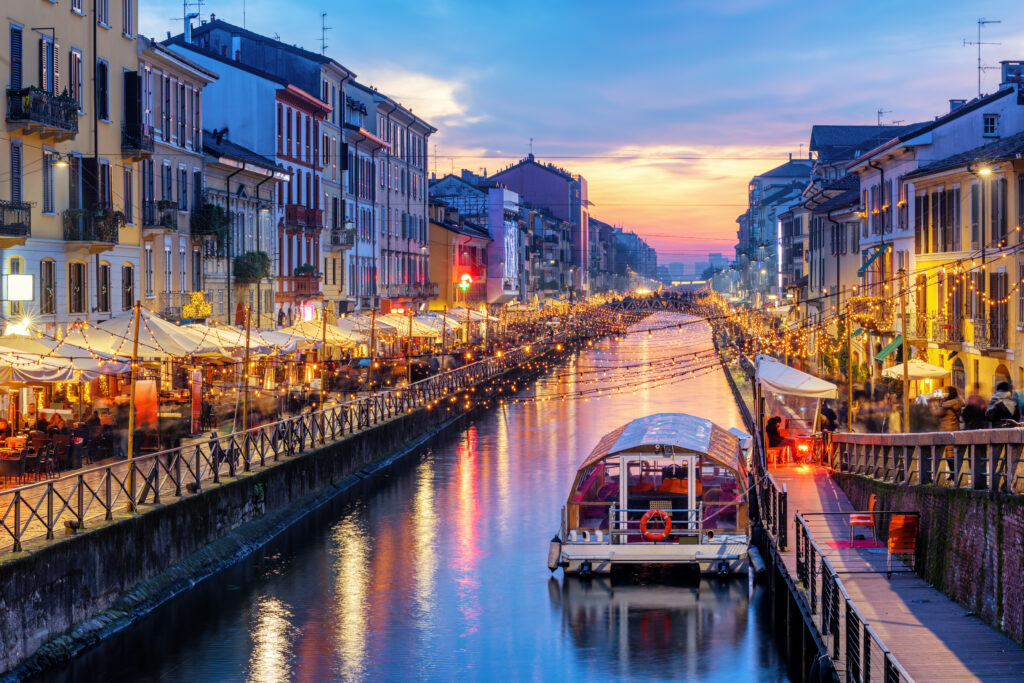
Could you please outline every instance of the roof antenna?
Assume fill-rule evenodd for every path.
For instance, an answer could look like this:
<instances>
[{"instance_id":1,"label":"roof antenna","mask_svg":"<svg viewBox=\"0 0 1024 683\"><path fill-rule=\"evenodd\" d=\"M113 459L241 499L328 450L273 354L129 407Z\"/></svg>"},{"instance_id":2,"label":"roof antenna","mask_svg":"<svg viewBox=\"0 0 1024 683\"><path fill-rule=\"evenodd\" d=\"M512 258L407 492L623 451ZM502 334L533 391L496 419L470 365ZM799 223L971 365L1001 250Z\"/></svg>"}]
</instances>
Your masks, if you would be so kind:
<instances>
[{"instance_id":1,"label":"roof antenna","mask_svg":"<svg viewBox=\"0 0 1024 683\"><path fill-rule=\"evenodd\" d=\"M326 31L332 28L326 26L326 18L327 14L325 11L321 11L321 36L320 40L321 44L321 54L326 56L326 49L327 45L326 40Z\"/></svg>"},{"instance_id":2,"label":"roof antenna","mask_svg":"<svg viewBox=\"0 0 1024 683\"><path fill-rule=\"evenodd\" d=\"M987 69L994 69L999 67L990 67L982 65L981 48L982 45L1002 45L998 42L982 42L981 37L981 32L984 25L1001 23L1001 20L987 20L983 18L979 18L977 22L978 28L978 37L977 41L971 41L963 40L963 46L977 46L978 91L978 98L982 95L981 83L983 71Z\"/></svg>"},{"instance_id":3,"label":"roof antenna","mask_svg":"<svg viewBox=\"0 0 1024 683\"><path fill-rule=\"evenodd\" d=\"M884 110L880 108L876 111L877 117L877 126L883 126L882 119L885 114L892 113L892 110Z\"/></svg>"}]
</instances>

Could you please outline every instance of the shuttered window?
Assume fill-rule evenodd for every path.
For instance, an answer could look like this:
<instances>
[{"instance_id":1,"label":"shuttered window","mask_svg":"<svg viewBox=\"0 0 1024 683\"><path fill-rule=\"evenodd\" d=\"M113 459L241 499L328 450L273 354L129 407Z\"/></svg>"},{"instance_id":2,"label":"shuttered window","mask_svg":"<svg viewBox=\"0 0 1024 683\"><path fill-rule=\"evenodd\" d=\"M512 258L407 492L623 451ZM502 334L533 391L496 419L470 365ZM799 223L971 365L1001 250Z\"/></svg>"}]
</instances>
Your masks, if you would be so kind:
<instances>
[{"instance_id":1,"label":"shuttered window","mask_svg":"<svg viewBox=\"0 0 1024 683\"><path fill-rule=\"evenodd\" d=\"M99 60L96 65L97 91L97 106L99 119L109 120L109 96L108 67L107 63Z\"/></svg>"},{"instance_id":2,"label":"shuttered window","mask_svg":"<svg viewBox=\"0 0 1024 683\"><path fill-rule=\"evenodd\" d=\"M45 213L55 213L54 200L54 153L49 150L44 150L42 154L42 211Z\"/></svg>"},{"instance_id":3,"label":"shuttered window","mask_svg":"<svg viewBox=\"0 0 1024 683\"><path fill-rule=\"evenodd\" d=\"M10 145L11 193L11 202L22 202L22 148L19 142L12 141Z\"/></svg>"},{"instance_id":4,"label":"shuttered window","mask_svg":"<svg viewBox=\"0 0 1024 683\"><path fill-rule=\"evenodd\" d=\"M43 259L40 264L40 306L42 314L56 314L56 309L55 274L56 270L54 261L49 259Z\"/></svg>"},{"instance_id":5,"label":"shuttered window","mask_svg":"<svg viewBox=\"0 0 1024 683\"><path fill-rule=\"evenodd\" d=\"M10 25L10 88L14 90L20 90L23 86L23 80L22 76L23 66L22 39L23 35L21 26Z\"/></svg>"}]
</instances>

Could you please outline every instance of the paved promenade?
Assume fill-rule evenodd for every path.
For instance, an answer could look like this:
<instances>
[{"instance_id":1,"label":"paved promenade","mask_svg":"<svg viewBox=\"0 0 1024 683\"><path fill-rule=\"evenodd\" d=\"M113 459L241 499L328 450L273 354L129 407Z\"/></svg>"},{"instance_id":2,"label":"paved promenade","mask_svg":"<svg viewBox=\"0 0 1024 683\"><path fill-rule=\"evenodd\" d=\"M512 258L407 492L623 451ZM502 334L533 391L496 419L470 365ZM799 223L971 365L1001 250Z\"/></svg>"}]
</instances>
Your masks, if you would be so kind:
<instances>
[{"instance_id":1,"label":"paved promenade","mask_svg":"<svg viewBox=\"0 0 1024 683\"><path fill-rule=\"evenodd\" d=\"M885 572L887 555L884 547L850 548L848 518L845 514L831 517L806 516L814 540L835 569L855 605L911 678L918 681L1024 681L1024 649L974 616L913 573L896 573L887 579ZM850 501L824 468L806 465L790 465L771 470L777 482L788 489L788 527L789 548L781 554L792 576L797 577L795 514L800 513L837 512L846 513L854 511Z\"/></svg>"}]
</instances>

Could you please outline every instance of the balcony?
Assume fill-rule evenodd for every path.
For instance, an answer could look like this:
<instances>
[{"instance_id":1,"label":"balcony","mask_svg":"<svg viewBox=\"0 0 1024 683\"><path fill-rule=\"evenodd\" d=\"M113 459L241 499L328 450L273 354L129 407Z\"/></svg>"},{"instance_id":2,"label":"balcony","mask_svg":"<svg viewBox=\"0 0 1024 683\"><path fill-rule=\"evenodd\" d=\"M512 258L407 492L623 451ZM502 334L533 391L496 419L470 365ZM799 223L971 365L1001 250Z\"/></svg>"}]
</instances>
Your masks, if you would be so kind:
<instances>
[{"instance_id":1,"label":"balcony","mask_svg":"<svg viewBox=\"0 0 1024 683\"><path fill-rule=\"evenodd\" d=\"M409 298L416 299L422 299L437 298L439 291L439 287L437 283L422 283L400 284L393 284L381 285L380 290L380 296L391 299Z\"/></svg>"},{"instance_id":2,"label":"balcony","mask_svg":"<svg viewBox=\"0 0 1024 683\"><path fill-rule=\"evenodd\" d=\"M356 232L354 228L348 229L333 229L330 234L330 245L348 248L354 247L356 238Z\"/></svg>"},{"instance_id":3,"label":"balcony","mask_svg":"<svg viewBox=\"0 0 1024 683\"><path fill-rule=\"evenodd\" d=\"M78 132L78 104L72 99L31 87L18 90L7 90L7 112L6 119L8 123L19 125L27 132L37 134L44 139L54 138L59 142L74 138Z\"/></svg>"},{"instance_id":4,"label":"balcony","mask_svg":"<svg viewBox=\"0 0 1024 683\"><path fill-rule=\"evenodd\" d=\"M301 205L295 204L289 204L285 206L285 224L290 227L314 228L318 229L322 227L322 218L323 212L319 209L309 209Z\"/></svg>"},{"instance_id":5,"label":"balcony","mask_svg":"<svg viewBox=\"0 0 1024 683\"><path fill-rule=\"evenodd\" d=\"M281 277L275 278L278 283L278 301L298 302L321 297L320 274L312 273Z\"/></svg>"},{"instance_id":6,"label":"balcony","mask_svg":"<svg viewBox=\"0 0 1024 683\"><path fill-rule=\"evenodd\" d=\"M122 126L121 147L122 157L136 161L140 161L151 157L154 150L154 140L150 133L144 126L136 124Z\"/></svg>"},{"instance_id":7,"label":"balcony","mask_svg":"<svg viewBox=\"0 0 1024 683\"><path fill-rule=\"evenodd\" d=\"M963 318L958 317L936 316L933 328L933 340L939 343L961 343L965 340L964 331Z\"/></svg>"},{"instance_id":8,"label":"balcony","mask_svg":"<svg viewBox=\"0 0 1024 683\"><path fill-rule=\"evenodd\" d=\"M123 223L123 215L118 212L110 212L99 215L79 209L69 209L64 212L64 241L71 243L90 243L89 253L94 254L110 250L119 242L119 228Z\"/></svg>"},{"instance_id":9,"label":"balcony","mask_svg":"<svg viewBox=\"0 0 1024 683\"><path fill-rule=\"evenodd\" d=\"M1007 324L1006 316L992 316L988 318L973 318L973 343L977 348L1004 349L1008 347Z\"/></svg>"},{"instance_id":10,"label":"balcony","mask_svg":"<svg viewBox=\"0 0 1024 683\"><path fill-rule=\"evenodd\" d=\"M174 202L163 200L151 201L143 201L143 219L142 223L143 229L172 230L176 231L178 228L178 217Z\"/></svg>"},{"instance_id":11,"label":"balcony","mask_svg":"<svg viewBox=\"0 0 1024 683\"><path fill-rule=\"evenodd\" d=\"M427 282L429 283L417 283L413 285L413 296L417 298L422 298L431 299L436 298L439 294L439 287L438 283Z\"/></svg>"},{"instance_id":12,"label":"balcony","mask_svg":"<svg viewBox=\"0 0 1024 683\"><path fill-rule=\"evenodd\" d=\"M31 223L31 205L26 202L16 202L0 200L0 248L7 248L16 244L23 244L26 237L30 235ZM2 238L16 238L12 244L3 244L8 241Z\"/></svg>"},{"instance_id":13,"label":"balcony","mask_svg":"<svg viewBox=\"0 0 1024 683\"><path fill-rule=\"evenodd\" d=\"M156 304L152 307L154 312L169 320L180 320L182 307L190 302L191 298L191 293L187 292L161 292L157 294Z\"/></svg>"},{"instance_id":14,"label":"balcony","mask_svg":"<svg viewBox=\"0 0 1024 683\"><path fill-rule=\"evenodd\" d=\"M886 332L892 331L894 310L892 302L881 296L862 295L853 297L848 301L848 309L850 320L869 331Z\"/></svg>"}]
</instances>

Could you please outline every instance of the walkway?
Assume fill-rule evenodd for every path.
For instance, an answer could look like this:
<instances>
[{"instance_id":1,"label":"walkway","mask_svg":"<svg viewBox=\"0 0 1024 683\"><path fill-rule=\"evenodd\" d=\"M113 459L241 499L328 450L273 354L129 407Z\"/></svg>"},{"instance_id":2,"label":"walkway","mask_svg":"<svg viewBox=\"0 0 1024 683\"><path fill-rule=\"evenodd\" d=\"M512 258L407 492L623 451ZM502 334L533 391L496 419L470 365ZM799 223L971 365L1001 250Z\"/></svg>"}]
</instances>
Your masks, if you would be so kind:
<instances>
[{"instance_id":1,"label":"walkway","mask_svg":"<svg viewBox=\"0 0 1024 683\"><path fill-rule=\"evenodd\" d=\"M889 580L884 573L887 555L884 547L849 547L849 526L845 514L830 517L811 515L806 518L814 541L835 569L854 604L909 676L918 681L1019 681L1024 679L1024 649L974 616L913 573L895 573ZM797 575L795 514L854 511L850 501L824 468L805 465L790 465L771 470L773 477L788 489L788 513L787 517L789 548L781 554L792 577ZM881 680L881 673L872 660L871 679ZM820 604L814 621L820 626ZM858 546L876 545L868 542L856 542Z\"/></svg>"}]
</instances>

